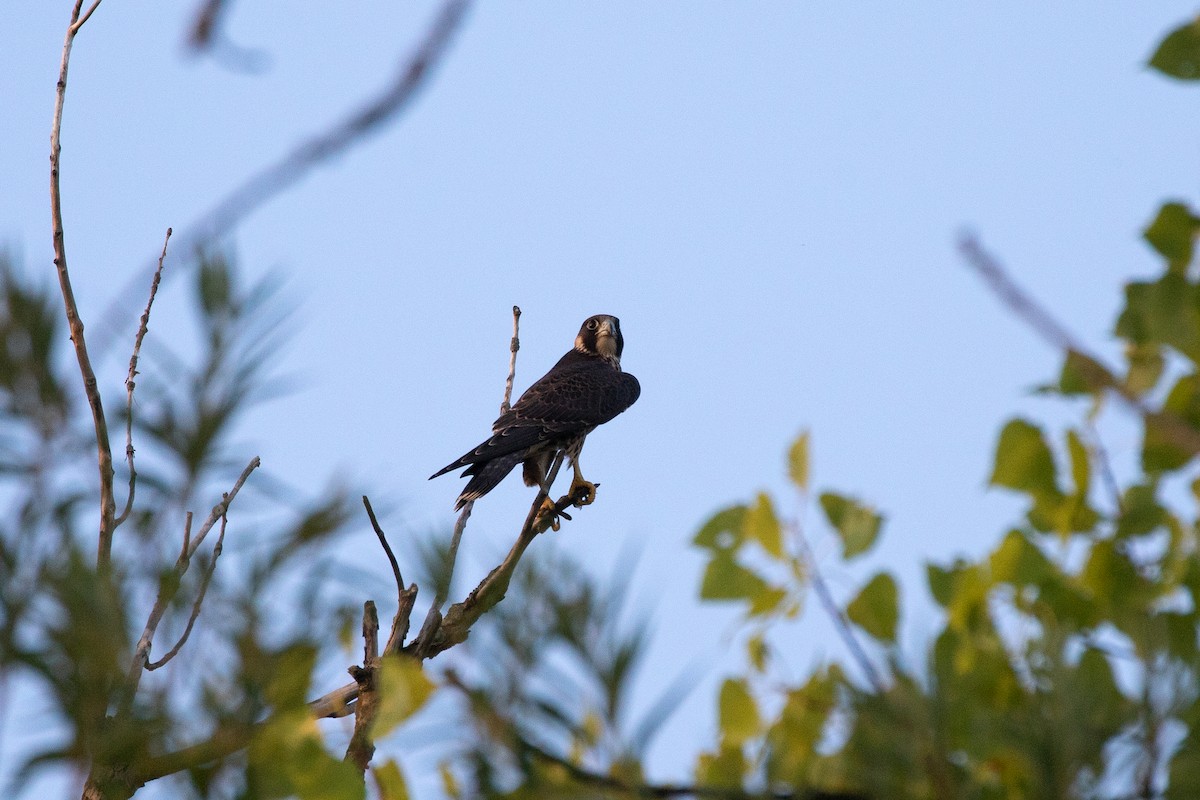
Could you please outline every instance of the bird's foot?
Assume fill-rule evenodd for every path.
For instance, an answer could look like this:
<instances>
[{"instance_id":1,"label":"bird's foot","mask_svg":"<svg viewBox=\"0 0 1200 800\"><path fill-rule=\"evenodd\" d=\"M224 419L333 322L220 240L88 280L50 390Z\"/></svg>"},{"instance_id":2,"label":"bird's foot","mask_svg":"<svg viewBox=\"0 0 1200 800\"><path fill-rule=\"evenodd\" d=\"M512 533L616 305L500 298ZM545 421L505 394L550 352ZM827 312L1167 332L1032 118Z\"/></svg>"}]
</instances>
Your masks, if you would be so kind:
<instances>
[{"instance_id":1,"label":"bird's foot","mask_svg":"<svg viewBox=\"0 0 1200 800\"><path fill-rule=\"evenodd\" d=\"M550 528L554 531L560 530L561 524L559 518L560 514L555 503L549 497L545 497L536 517L536 523L540 524L546 517L550 518Z\"/></svg>"},{"instance_id":2,"label":"bird's foot","mask_svg":"<svg viewBox=\"0 0 1200 800\"><path fill-rule=\"evenodd\" d=\"M572 482L570 489L569 494L572 499L572 504L576 507L581 508L594 502L596 495L596 490L599 484L594 484L585 480L581 477L577 476Z\"/></svg>"}]
</instances>

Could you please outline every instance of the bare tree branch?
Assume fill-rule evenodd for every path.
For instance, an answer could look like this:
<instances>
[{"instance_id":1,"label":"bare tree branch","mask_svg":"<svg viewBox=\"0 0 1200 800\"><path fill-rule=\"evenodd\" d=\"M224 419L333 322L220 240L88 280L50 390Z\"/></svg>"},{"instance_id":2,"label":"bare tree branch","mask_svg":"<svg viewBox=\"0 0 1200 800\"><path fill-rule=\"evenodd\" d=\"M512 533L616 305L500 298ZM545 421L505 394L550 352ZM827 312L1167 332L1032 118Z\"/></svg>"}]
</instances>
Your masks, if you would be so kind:
<instances>
[{"instance_id":1,"label":"bare tree branch","mask_svg":"<svg viewBox=\"0 0 1200 800\"><path fill-rule=\"evenodd\" d=\"M202 581L190 615L182 635L175 645L160 659L146 664L146 671L152 671L159 669L171 660L181 649L186 643L199 616L202 604L223 548L223 540L226 532L227 516L223 515L221 519L221 528L209 564L202 577Z\"/></svg>"},{"instance_id":2,"label":"bare tree branch","mask_svg":"<svg viewBox=\"0 0 1200 800\"><path fill-rule=\"evenodd\" d=\"M136 472L134 462L135 453L132 439L133 417L133 397L137 372L137 365L143 340L148 330L150 313L161 279L168 244L173 230L168 227L158 265L152 280L149 298L139 322L126 380L127 399L126 418L126 455L129 471L129 484L127 497L123 512L114 520L114 530L126 521L132 510L134 500L136 481Z\"/></svg>"},{"instance_id":3,"label":"bare tree branch","mask_svg":"<svg viewBox=\"0 0 1200 800\"><path fill-rule=\"evenodd\" d=\"M995 258L988 253L974 235L964 234L959 239L959 250L968 265L982 276L992 290L1013 313L1032 327L1045 341L1066 354L1075 356L1074 363L1081 377L1093 392L1112 391L1127 407L1143 418L1147 426L1153 426L1181 450L1193 455L1200 453L1200 431L1175 414L1168 411L1152 408L1097 357L1087 352L1059 322L1018 286Z\"/></svg>"},{"instance_id":4,"label":"bare tree branch","mask_svg":"<svg viewBox=\"0 0 1200 800\"><path fill-rule=\"evenodd\" d=\"M405 111L435 68L444 57L470 6L470 0L447 0L437 13L425 37L416 49L401 62L391 81L383 90L353 112L294 147L275 162L249 177L203 214L179 235L177 245L183 252L194 253L233 230L244 218L301 180L315 168L347 151ZM132 290L124 290L107 311L103 331L117 331L125 313L120 300ZM148 268L135 278L134 287L143 285Z\"/></svg>"},{"instance_id":5,"label":"bare tree branch","mask_svg":"<svg viewBox=\"0 0 1200 800\"><path fill-rule=\"evenodd\" d=\"M401 647L408 632L412 610L418 593L418 588L415 583L406 589L396 558L378 521L368 498L364 494L363 501L370 521L379 541L385 552L391 565L397 590L397 610L392 622L389 637L384 649L384 655L398 652Z\"/></svg>"},{"instance_id":6,"label":"bare tree branch","mask_svg":"<svg viewBox=\"0 0 1200 800\"><path fill-rule=\"evenodd\" d=\"M379 702L377 688L380 659L378 651L378 616L374 601L367 600L364 605L362 634L364 641L364 658L362 668L351 667L350 671L360 689L355 706L355 726L343 760L353 763L364 775L375 752L372 732Z\"/></svg>"},{"instance_id":7,"label":"bare tree branch","mask_svg":"<svg viewBox=\"0 0 1200 800\"><path fill-rule=\"evenodd\" d=\"M51 132L50 173L50 197L54 258L71 338L83 380L85 393L93 418L98 455L101 509L97 553L97 565L106 569L110 563L116 508L113 486L113 461L106 420L95 374L91 364L84 335L84 327L73 291L67 264L60 183L61 130L70 56L75 36L101 2L96 0L81 17L83 0L76 0L64 41L56 93L56 100Z\"/></svg>"},{"instance_id":8,"label":"bare tree branch","mask_svg":"<svg viewBox=\"0 0 1200 800\"><path fill-rule=\"evenodd\" d=\"M807 564L814 589L823 608L831 620L854 660L857 663L875 692L881 695L886 692L886 686L874 664L870 659L854 631L844 611L835 600L820 570L812 550L803 532L797 524L794 528L794 536L800 548L802 557Z\"/></svg>"},{"instance_id":9,"label":"bare tree branch","mask_svg":"<svg viewBox=\"0 0 1200 800\"><path fill-rule=\"evenodd\" d=\"M183 577L186 573L193 555L215 523L224 519L232 502L249 476L261 464L257 455L247 465L229 492L224 494L221 502L214 506L209 517L178 558L169 578L163 582L139 640L128 672L125 701L126 706L132 701L139 685L142 673L148 660L153 638L170 602L178 591Z\"/></svg>"},{"instance_id":10,"label":"bare tree branch","mask_svg":"<svg viewBox=\"0 0 1200 800\"><path fill-rule=\"evenodd\" d=\"M504 395L500 408L501 416L511 409L511 397L514 383L517 354L520 348L519 335L519 319L522 312L518 306L513 305L513 334L510 344L510 358L509 369L506 381Z\"/></svg>"}]
</instances>

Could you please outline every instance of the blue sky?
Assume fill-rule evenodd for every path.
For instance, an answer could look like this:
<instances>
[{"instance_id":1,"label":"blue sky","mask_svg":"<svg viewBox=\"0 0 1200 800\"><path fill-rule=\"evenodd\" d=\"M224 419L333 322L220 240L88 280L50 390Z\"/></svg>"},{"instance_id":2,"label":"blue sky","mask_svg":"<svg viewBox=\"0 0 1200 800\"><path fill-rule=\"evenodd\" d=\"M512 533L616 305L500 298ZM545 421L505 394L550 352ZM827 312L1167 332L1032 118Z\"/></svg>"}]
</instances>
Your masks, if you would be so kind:
<instances>
[{"instance_id":1,"label":"blue sky","mask_svg":"<svg viewBox=\"0 0 1200 800\"><path fill-rule=\"evenodd\" d=\"M641 697L692 659L713 665L654 751L659 777L679 778L712 731L711 687L740 657L725 654L735 616L695 602L702 561L687 542L710 512L764 488L786 492L782 456L797 431L813 431L816 486L858 494L888 515L884 540L861 572L836 566L815 514L808 521L837 592L848 595L871 567L889 566L906 586L905 635L914 653L934 622L920 581L923 561L983 552L1018 515L1017 501L984 488L999 424L1019 412L1061 424L1068 411L1026 392L1055 371L1058 357L1004 311L963 267L953 245L957 231L971 227L1025 285L1095 349L1115 353L1110 331L1123 280L1157 269L1138 233L1164 198L1196 199L1198 107L1194 92L1143 67L1160 36L1195 12L1190 4L981 4L577 3L527 2L476 6L429 86L404 118L248 218L231 241L252 276L279 269L300 309L280 365L301 387L248 419L242 439L275 475L314 490L329 472L357 476L394 507L389 530L449 528L458 481L424 479L481 438L496 413L505 374L512 304L524 309L517 391L548 369L591 313L619 315L626 337L625 366L644 387L638 405L590 438L582 463L601 494L558 534L559 544L604 571L631 542L643 554L632 584L658 629ZM120 294L129 276L158 251L167 225L182 231L238 181L372 95L423 31L433 3L233 4L228 36L266 55L266 70L248 75L185 53L181 42L193 5L106 1L76 41L63 135L63 188L70 264L86 322L117 300L127 302L130 333L145 293ZM0 27L0 241L32 271L52 275L46 165L53 90L69 3L13 0ZM530 493L513 478L475 507L461 560L464 581L481 577L518 527ZM797 674L840 649L815 609L777 640ZM182 337L181 286L157 309L150 337ZM370 570L381 566L366 524L349 559ZM1108 446L1120 466L1134 456L1135 438L1118 424ZM120 395L124 353L99 365L110 398Z\"/></svg>"}]
</instances>

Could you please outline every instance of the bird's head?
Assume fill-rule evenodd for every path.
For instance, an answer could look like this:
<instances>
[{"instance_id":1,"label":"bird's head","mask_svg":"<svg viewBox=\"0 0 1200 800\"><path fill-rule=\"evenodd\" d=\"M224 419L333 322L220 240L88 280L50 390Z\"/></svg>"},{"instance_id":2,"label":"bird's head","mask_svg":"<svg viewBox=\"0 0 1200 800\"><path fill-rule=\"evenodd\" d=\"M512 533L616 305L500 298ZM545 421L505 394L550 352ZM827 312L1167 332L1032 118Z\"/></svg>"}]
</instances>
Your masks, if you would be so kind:
<instances>
[{"instance_id":1,"label":"bird's head","mask_svg":"<svg viewBox=\"0 0 1200 800\"><path fill-rule=\"evenodd\" d=\"M575 341L575 350L590 355L598 355L619 365L619 362L623 348L623 336L621 332L618 317L603 314L590 317L582 325Z\"/></svg>"}]
</instances>

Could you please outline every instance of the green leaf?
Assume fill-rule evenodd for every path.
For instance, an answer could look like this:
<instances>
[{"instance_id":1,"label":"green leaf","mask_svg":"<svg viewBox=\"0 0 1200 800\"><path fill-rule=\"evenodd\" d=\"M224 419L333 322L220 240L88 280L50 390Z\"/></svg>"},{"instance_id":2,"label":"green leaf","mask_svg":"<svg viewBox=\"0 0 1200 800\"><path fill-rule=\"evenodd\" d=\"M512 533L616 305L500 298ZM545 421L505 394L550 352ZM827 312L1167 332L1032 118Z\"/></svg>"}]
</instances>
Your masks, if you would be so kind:
<instances>
[{"instance_id":1,"label":"green leaf","mask_svg":"<svg viewBox=\"0 0 1200 800\"><path fill-rule=\"evenodd\" d=\"M808 431L804 431L799 435L790 448L788 462L788 473L791 480L801 491L807 491L809 484L809 450L810 436Z\"/></svg>"},{"instance_id":2,"label":"green leaf","mask_svg":"<svg viewBox=\"0 0 1200 800\"><path fill-rule=\"evenodd\" d=\"M1156 282L1129 282L1125 288L1126 304L1117 321L1116 334L1133 344L1166 344L1195 361L1200 360L1200 291L1180 273L1167 272Z\"/></svg>"},{"instance_id":3,"label":"green leaf","mask_svg":"<svg viewBox=\"0 0 1200 800\"><path fill-rule=\"evenodd\" d=\"M1167 260L1172 271L1185 271L1193 256L1194 239L1200 227L1200 220L1181 202L1168 202L1163 205L1154 221L1145 230L1143 235L1146 241Z\"/></svg>"},{"instance_id":4,"label":"green leaf","mask_svg":"<svg viewBox=\"0 0 1200 800\"><path fill-rule=\"evenodd\" d=\"M1200 78L1200 21L1192 21L1177 28L1164 38L1147 64L1170 77L1182 80L1195 80Z\"/></svg>"},{"instance_id":5,"label":"green leaf","mask_svg":"<svg viewBox=\"0 0 1200 800\"><path fill-rule=\"evenodd\" d=\"M783 557L782 535L780 523L775 513L770 497L766 494L760 492L754 506L749 508L742 521L743 539L749 539L758 542L768 554L778 559Z\"/></svg>"},{"instance_id":6,"label":"green leaf","mask_svg":"<svg viewBox=\"0 0 1200 800\"><path fill-rule=\"evenodd\" d=\"M754 700L743 680L727 679L722 684L719 696L719 724L722 744L737 747L760 733L760 717Z\"/></svg>"},{"instance_id":7,"label":"green leaf","mask_svg":"<svg viewBox=\"0 0 1200 800\"><path fill-rule=\"evenodd\" d=\"M1167 523L1168 512L1159 504L1156 494L1156 486L1152 484L1143 484L1129 487L1122 496L1122 509L1114 535L1119 539L1151 533Z\"/></svg>"},{"instance_id":8,"label":"green leaf","mask_svg":"<svg viewBox=\"0 0 1200 800\"><path fill-rule=\"evenodd\" d=\"M372 768L372 773L379 791L379 800L408 800L409 795L405 779L397 763L393 759L380 766Z\"/></svg>"},{"instance_id":9,"label":"green leaf","mask_svg":"<svg viewBox=\"0 0 1200 800\"><path fill-rule=\"evenodd\" d=\"M1018 530L1013 530L1008 533L1000 546L992 553L989 562L994 581L1018 585L1039 585L1053 572L1053 567L1040 549Z\"/></svg>"},{"instance_id":10,"label":"green leaf","mask_svg":"<svg viewBox=\"0 0 1200 800\"><path fill-rule=\"evenodd\" d=\"M760 673L765 670L769 654L769 646L765 640L763 633L760 631L751 636L747 641L747 656L748 660L755 671Z\"/></svg>"},{"instance_id":11,"label":"green leaf","mask_svg":"<svg viewBox=\"0 0 1200 800\"><path fill-rule=\"evenodd\" d=\"M1072 476L1075 488L1075 495L1081 498L1086 498L1090 488L1091 465L1089 452L1076 431L1072 429L1067 431L1067 443L1071 462Z\"/></svg>"},{"instance_id":12,"label":"green leaf","mask_svg":"<svg viewBox=\"0 0 1200 800\"><path fill-rule=\"evenodd\" d=\"M1157 343L1144 343L1137 344L1131 343L1127 345L1126 354L1128 369L1124 382L1126 388L1134 394L1141 395L1151 390L1157 385L1165 366L1165 360L1161 348Z\"/></svg>"},{"instance_id":13,"label":"green leaf","mask_svg":"<svg viewBox=\"0 0 1200 800\"><path fill-rule=\"evenodd\" d=\"M847 605L846 612L850 620L878 639L894 643L899 613L898 606L898 592L896 582L890 574L883 572L874 576L851 602Z\"/></svg>"},{"instance_id":14,"label":"green leaf","mask_svg":"<svg viewBox=\"0 0 1200 800\"><path fill-rule=\"evenodd\" d=\"M726 745L721 747L717 754L701 754L697 762L696 776L698 784L717 788L726 787L741 787L747 767L746 759L741 747Z\"/></svg>"},{"instance_id":15,"label":"green leaf","mask_svg":"<svg viewBox=\"0 0 1200 800\"><path fill-rule=\"evenodd\" d=\"M705 600L747 600L752 601L768 590L770 586L760 575L738 563L730 553L718 550L713 556L706 568L701 584L700 597Z\"/></svg>"},{"instance_id":16,"label":"green leaf","mask_svg":"<svg viewBox=\"0 0 1200 800\"><path fill-rule=\"evenodd\" d=\"M1175 430L1156 415L1148 415L1145 421L1145 435L1142 454L1142 466L1147 473L1154 474L1179 469L1190 461L1195 453ZM1182 377L1168 394L1163 410L1200 433L1200 376L1193 374Z\"/></svg>"},{"instance_id":17,"label":"green leaf","mask_svg":"<svg viewBox=\"0 0 1200 800\"><path fill-rule=\"evenodd\" d=\"M844 558L851 558L867 551L874 545L882 526L883 518L873 510L854 499L832 493L823 493L819 498L820 503L830 524L837 530L842 541Z\"/></svg>"},{"instance_id":18,"label":"green leaf","mask_svg":"<svg viewBox=\"0 0 1200 800\"><path fill-rule=\"evenodd\" d=\"M931 562L926 562L927 583L934 601L943 607L947 607L953 598L954 572Z\"/></svg>"},{"instance_id":19,"label":"green leaf","mask_svg":"<svg viewBox=\"0 0 1200 800\"><path fill-rule=\"evenodd\" d=\"M709 550L730 552L735 551L740 547L744 539L743 521L748 509L742 504L720 510L703 525L694 538L693 543L698 546Z\"/></svg>"},{"instance_id":20,"label":"green leaf","mask_svg":"<svg viewBox=\"0 0 1200 800\"><path fill-rule=\"evenodd\" d=\"M423 706L435 689L435 685L422 669L420 663L408 657L391 656L383 659L378 676L380 701L373 734L377 738L381 738L394 729Z\"/></svg>"},{"instance_id":21,"label":"green leaf","mask_svg":"<svg viewBox=\"0 0 1200 800\"><path fill-rule=\"evenodd\" d=\"M1055 464L1050 450L1039 428L1023 419L1014 419L1007 423L1002 430L996 453L994 469L990 480L992 484L1024 492L1057 492Z\"/></svg>"}]
</instances>

